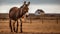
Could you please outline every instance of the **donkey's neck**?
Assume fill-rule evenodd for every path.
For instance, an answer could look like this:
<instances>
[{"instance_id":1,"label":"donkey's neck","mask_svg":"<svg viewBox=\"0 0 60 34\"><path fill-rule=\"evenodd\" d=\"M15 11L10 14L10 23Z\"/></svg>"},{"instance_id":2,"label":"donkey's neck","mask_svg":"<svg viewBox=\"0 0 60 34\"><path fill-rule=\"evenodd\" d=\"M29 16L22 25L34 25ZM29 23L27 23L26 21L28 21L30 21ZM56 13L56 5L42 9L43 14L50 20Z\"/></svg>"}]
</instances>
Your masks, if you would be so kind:
<instances>
[{"instance_id":1,"label":"donkey's neck","mask_svg":"<svg viewBox=\"0 0 60 34\"><path fill-rule=\"evenodd\" d=\"M26 12L22 12L22 16L26 14Z\"/></svg>"},{"instance_id":2,"label":"donkey's neck","mask_svg":"<svg viewBox=\"0 0 60 34\"><path fill-rule=\"evenodd\" d=\"M25 11L22 11L22 13L20 9L19 14L19 18L20 18L27 13Z\"/></svg>"}]
</instances>

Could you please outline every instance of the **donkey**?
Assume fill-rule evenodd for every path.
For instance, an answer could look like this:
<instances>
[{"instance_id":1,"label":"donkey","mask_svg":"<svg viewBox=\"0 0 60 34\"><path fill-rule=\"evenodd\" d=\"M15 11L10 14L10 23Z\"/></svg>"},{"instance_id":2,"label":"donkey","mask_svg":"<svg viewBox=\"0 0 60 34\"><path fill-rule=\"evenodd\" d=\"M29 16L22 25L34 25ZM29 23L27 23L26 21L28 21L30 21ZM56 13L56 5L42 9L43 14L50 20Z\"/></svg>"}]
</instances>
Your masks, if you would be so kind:
<instances>
[{"instance_id":1,"label":"donkey","mask_svg":"<svg viewBox=\"0 0 60 34\"><path fill-rule=\"evenodd\" d=\"M21 22L20 28L21 26L20 30L22 33L22 19L21 21L22 16L26 14L28 12L29 8L28 6L30 5L30 2L27 3L27 5L25 0L24 3L20 8L16 7L11 8L9 12L9 16L10 20L9 19L10 23L9 21L9 26L11 30L11 32L18 32L18 19L20 19L20 24ZM15 23L17 20L17 28L15 30ZM16 21L12 24L11 20L12 20Z\"/></svg>"}]
</instances>

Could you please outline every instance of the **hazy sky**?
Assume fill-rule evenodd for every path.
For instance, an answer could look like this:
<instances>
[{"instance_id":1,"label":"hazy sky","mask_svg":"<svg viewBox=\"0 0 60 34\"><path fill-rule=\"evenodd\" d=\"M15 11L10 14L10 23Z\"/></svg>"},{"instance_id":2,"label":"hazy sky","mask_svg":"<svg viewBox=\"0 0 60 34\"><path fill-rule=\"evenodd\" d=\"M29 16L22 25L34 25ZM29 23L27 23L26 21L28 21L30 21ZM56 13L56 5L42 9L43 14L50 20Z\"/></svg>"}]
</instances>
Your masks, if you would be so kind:
<instances>
[{"instance_id":1,"label":"hazy sky","mask_svg":"<svg viewBox=\"0 0 60 34\"><path fill-rule=\"evenodd\" d=\"M28 1L26 2L30 1L31 3L29 7L30 8L29 13L34 13L37 9L41 9L45 11L45 13L60 13L60 0L0 0L0 13L9 13L9 9L12 7L17 6L15 7L20 7L23 3L24 1Z\"/></svg>"}]
</instances>

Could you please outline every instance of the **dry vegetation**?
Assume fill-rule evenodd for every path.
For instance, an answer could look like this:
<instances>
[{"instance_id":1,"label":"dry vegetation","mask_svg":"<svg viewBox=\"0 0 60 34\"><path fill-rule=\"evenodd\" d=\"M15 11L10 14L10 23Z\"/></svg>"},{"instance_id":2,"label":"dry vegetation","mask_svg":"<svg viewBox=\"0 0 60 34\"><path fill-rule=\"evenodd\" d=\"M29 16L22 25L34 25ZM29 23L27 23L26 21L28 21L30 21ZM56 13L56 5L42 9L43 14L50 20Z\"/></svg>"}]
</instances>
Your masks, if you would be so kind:
<instances>
[{"instance_id":1,"label":"dry vegetation","mask_svg":"<svg viewBox=\"0 0 60 34\"><path fill-rule=\"evenodd\" d=\"M28 34L28 31L30 34L33 34L34 33L34 34L37 34L37 33L50 33L51 34L51 33L60 33L60 20L58 20L58 24L57 24L57 20L43 20L43 24L42 24L42 19L32 19L31 21L33 21L30 23L30 20L29 19L26 19L26 22L23 22L23 32L25 32L26 34ZM10 32L10 28L9 28L9 19L0 19L0 32ZM20 23L19 23L20 26ZM20 32L20 29L19 32ZM16 33L19 34L19 33ZM24 33L21 33L24 34ZM19 28L21 28L19 27ZM20 21L19 21L20 22ZM27 32L27 33L26 32ZM8 34L8 33L7 34Z\"/></svg>"}]
</instances>

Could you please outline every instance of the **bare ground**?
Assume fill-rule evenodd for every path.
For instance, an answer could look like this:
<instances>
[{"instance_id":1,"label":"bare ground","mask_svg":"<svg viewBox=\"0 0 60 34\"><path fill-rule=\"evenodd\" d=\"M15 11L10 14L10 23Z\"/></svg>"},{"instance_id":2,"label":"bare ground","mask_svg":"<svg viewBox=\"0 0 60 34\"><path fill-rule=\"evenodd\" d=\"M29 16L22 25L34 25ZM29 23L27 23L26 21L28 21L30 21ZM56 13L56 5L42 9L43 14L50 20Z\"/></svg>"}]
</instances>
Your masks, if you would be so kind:
<instances>
[{"instance_id":1,"label":"bare ground","mask_svg":"<svg viewBox=\"0 0 60 34\"><path fill-rule=\"evenodd\" d=\"M53 32L49 33L38 33L26 32L21 33L9 32L0 32L0 34L60 34L60 33L51 33Z\"/></svg>"}]
</instances>

